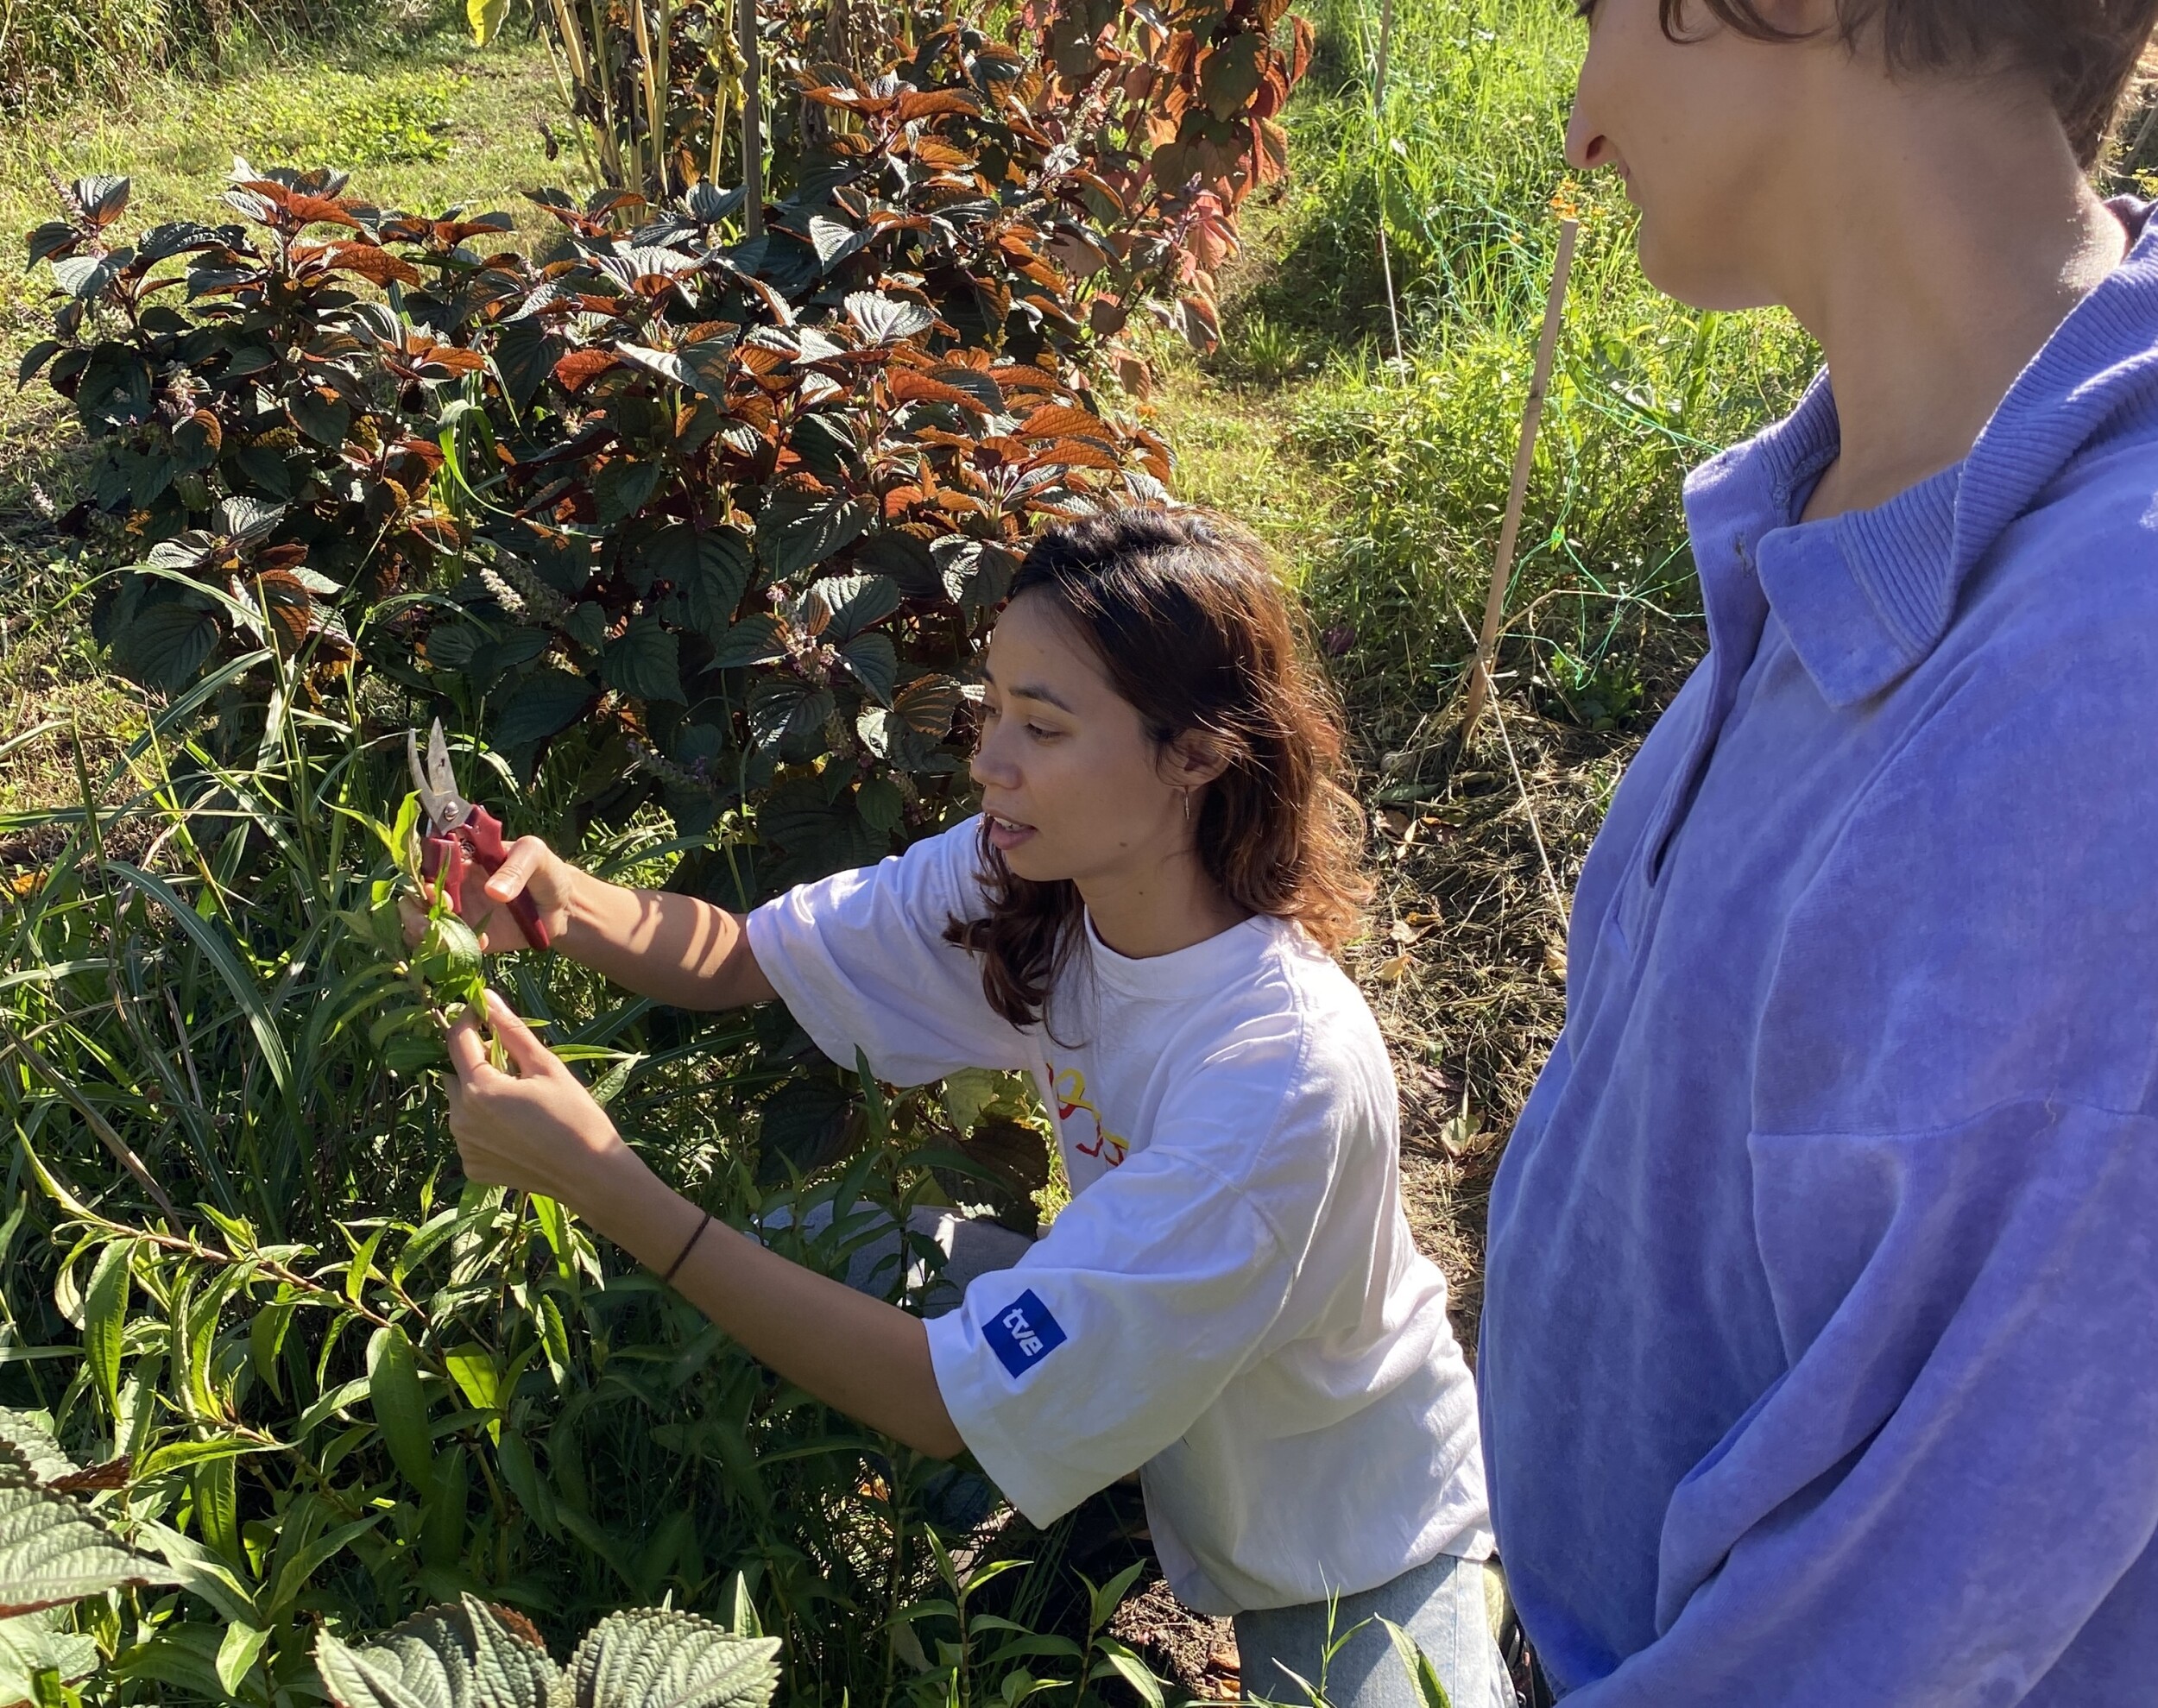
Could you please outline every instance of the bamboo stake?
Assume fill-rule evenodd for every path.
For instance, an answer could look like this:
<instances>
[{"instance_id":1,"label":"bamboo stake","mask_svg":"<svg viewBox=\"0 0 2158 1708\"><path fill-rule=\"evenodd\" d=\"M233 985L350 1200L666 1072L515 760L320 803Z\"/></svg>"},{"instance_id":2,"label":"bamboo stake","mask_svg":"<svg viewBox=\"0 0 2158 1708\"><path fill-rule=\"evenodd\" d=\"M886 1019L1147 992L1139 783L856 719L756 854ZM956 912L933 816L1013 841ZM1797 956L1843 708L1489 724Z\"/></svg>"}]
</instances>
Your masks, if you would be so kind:
<instances>
[{"instance_id":1,"label":"bamboo stake","mask_svg":"<svg viewBox=\"0 0 2158 1708\"><path fill-rule=\"evenodd\" d=\"M1579 230L1579 220L1570 217L1562 220L1559 244L1528 401L1525 407L1508 504L1497 550L1480 638L1473 665L1461 737L1464 747L1473 734L1491 688L1490 671L1499 640L1505 597L1515 559L1536 445L1548 393Z\"/></svg>"},{"instance_id":2,"label":"bamboo stake","mask_svg":"<svg viewBox=\"0 0 2158 1708\"><path fill-rule=\"evenodd\" d=\"M739 41L742 59L741 117L745 194L744 226L746 238L754 240L764 236L764 170L760 99L760 68L757 28L757 0L736 0Z\"/></svg>"},{"instance_id":3,"label":"bamboo stake","mask_svg":"<svg viewBox=\"0 0 2158 1708\"><path fill-rule=\"evenodd\" d=\"M1379 145L1377 160L1379 204L1377 211L1379 248L1397 366L1406 366L1387 232L1386 169L1390 151L1386 145L1384 107L1395 0L1382 0L1381 21L1374 60L1373 95L1374 136Z\"/></svg>"},{"instance_id":4,"label":"bamboo stake","mask_svg":"<svg viewBox=\"0 0 2158 1708\"><path fill-rule=\"evenodd\" d=\"M633 36L641 72L633 82L633 97L640 97L646 111L645 137L638 148L639 183L627 186L661 202L666 199L664 151L664 115L653 82L656 61L646 16L645 0L628 0ZM634 129L635 123L635 102L634 98L628 116ZM653 159L650 167L644 162L647 146Z\"/></svg>"}]
</instances>

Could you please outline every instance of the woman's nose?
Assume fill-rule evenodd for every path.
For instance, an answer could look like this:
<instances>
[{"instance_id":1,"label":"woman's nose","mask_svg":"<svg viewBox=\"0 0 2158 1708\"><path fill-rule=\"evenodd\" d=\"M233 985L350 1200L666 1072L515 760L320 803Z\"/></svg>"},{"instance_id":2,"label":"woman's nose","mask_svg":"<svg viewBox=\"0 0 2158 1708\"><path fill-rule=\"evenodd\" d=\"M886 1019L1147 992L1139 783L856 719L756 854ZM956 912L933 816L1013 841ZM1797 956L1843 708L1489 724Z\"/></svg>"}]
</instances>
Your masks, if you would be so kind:
<instances>
[{"instance_id":1,"label":"woman's nose","mask_svg":"<svg viewBox=\"0 0 2158 1708\"><path fill-rule=\"evenodd\" d=\"M977 785L1008 788L1016 785L1016 769L1003 757L1001 746L994 730L983 735L978 742L969 762L970 775Z\"/></svg>"},{"instance_id":2,"label":"woman's nose","mask_svg":"<svg viewBox=\"0 0 2158 1708\"><path fill-rule=\"evenodd\" d=\"M1580 171L1592 171L1612 163L1615 153L1606 136L1597 129L1578 101L1570 114L1566 139L1566 157L1570 166Z\"/></svg>"}]
</instances>

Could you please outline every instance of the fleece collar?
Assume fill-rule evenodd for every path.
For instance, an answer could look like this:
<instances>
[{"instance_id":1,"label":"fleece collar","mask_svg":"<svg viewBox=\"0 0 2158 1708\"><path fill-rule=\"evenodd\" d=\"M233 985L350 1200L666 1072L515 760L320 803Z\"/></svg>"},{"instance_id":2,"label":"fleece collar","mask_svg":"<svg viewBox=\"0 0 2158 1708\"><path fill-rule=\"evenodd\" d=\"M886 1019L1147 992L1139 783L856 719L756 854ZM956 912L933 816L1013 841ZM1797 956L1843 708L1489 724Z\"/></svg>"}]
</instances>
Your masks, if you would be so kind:
<instances>
[{"instance_id":1,"label":"fleece collar","mask_svg":"<svg viewBox=\"0 0 2158 1708\"><path fill-rule=\"evenodd\" d=\"M2078 456L2103 438L2158 424L2158 226L2145 203L2113 204L2136 237L2124 264L2074 310L2019 378L1966 459L1877 507L1804 524L1794 520L1839 447L1839 426L1829 375L1821 374L1793 414L1750 443L1710 462L1688 482L1687 503L1713 644L1735 629L1758 629L1762 599L1773 608L1814 682L1833 705L1852 705L1884 691L1932 653L1953 621L1961 591L1987 553Z\"/></svg>"}]
</instances>

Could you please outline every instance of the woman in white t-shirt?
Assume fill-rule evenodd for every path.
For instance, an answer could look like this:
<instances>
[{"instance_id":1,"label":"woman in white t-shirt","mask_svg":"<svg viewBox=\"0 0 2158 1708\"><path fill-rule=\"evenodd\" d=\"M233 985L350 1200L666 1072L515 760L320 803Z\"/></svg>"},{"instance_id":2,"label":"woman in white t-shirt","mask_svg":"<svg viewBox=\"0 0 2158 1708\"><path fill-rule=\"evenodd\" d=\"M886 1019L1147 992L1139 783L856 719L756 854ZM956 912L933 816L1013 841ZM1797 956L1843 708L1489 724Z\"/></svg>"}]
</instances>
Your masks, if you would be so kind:
<instances>
[{"instance_id":1,"label":"woman in white t-shirt","mask_svg":"<svg viewBox=\"0 0 2158 1708\"><path fill-rule=\"evenodd\" d=\"M470 1178L550 1194L661 1274L754 1354L823 1400L928 1454L973 1454L1019 1511L1040 1525L1138 1469L1155 1547L1177 1595L1202 1612L1234 1615L1246 1691L1291 1701L1321 1675L1331 1597L1338 1631L1384 1615L1419 1638L1459 1708L1512 1702L1486 1617L1481 1561L1491 1550L1472 1380L1448 1324L1443 1277L1415 1248L1399 1201L1396 1088L1372 1015L1328 952L1353 930L1362 897L1336 709L1302 652L1279 585L1251 541L1189 514L1134 508L1053 529L1029 553L987 653L976 778L983 814L874 867L798 888L741 918L685 896L626 891L577 872L530 838L460 900L491 948L524 943L503 902L529 892L559 949L655 1000L707 1010L779 997L828 1055L902 1084L973 1066L1029 1072L1051 1112L1073 1200L1013 1269L975 1276L955 1309L928 1321L788 1262L670 1190L622 1144L603 1110L497 999L490 1013L513 1066L495 1072L470 1022L452 1036L451 1125ZM1325 1666L1335 1708L1415 1701L1383 1628L1371 1623Z\"/></svg>"}]
</instances>

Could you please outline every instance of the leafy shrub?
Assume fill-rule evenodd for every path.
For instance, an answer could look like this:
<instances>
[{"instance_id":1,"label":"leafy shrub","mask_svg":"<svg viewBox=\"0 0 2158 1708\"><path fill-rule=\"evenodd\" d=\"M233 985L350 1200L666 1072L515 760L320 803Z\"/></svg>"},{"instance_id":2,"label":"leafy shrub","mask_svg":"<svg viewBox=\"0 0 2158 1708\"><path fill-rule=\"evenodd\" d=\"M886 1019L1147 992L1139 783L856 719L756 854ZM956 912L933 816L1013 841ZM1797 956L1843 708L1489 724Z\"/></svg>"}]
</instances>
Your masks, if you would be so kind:
<instances>
[{"instance_id":1,"label":"leafy shrub","mask_svg":"<svg viewBox=\"0 0 2158 1708\"><path fill-rule=\"evenodd\" d=\"M321 682L360 659L408 688L446 697L526 774L574 726L591 804L615 822L657 798L691 837L753 803L756 847L729 863L736 897L867 860L952 815L964 735L960 671L1037 523L1106 496L1158 496L1170 472L1163 442L1105 413L1091 376L1142 303L1204 337L1215 312L1201 286L1227 239L1234 199L1273 167L1273 109L1299 67L1271 47L1280 0L1211 14L1219 44L1135 25L1139 52L1114 47L1117 12L1042 25L1044 66L961 23L931 33L904 67L877 80L805 72L805 103L845 118L808 153L760 239L729 241L740 200L701 182L662 209L622 192L538 197L565 229L540 258L501 247L502 216L418 220L357 203L338 175L237 168L227 202L253 228L170 224L118 243L125 180L85 180L30 243L64 293L52 337L23 362L70 399L98 451L87 498L69 520L106 562L140 562L112 583L97 624L123 671L171 692L236 652L267 643ZM1158 112L1176 120L1161 154L1141 154Z\"/></svg>"},{"instance_id":2,"label":"leafy shrub","mask_svg":"<svg viewBox=\"0 0 2158 1708\"><path fill-rule=\"evenodd\" d=\"M953 1475L778 1383L653 1278L623 1265L548 1201L445 1182L456 1160L426 1075L388 1069L418 1000L390 968L370 911L396 873L372 804L401 789L402 742L372 743L345 707L300 709L305 688L266 648L228 660L161 714L0 923L6 976L0 1107L12 1133L0 1285L10 1350L9 1396L47 1412L85 1458L131 1461L125 1516L181 1593L123 1602L98 1629L119 1687L167 1701L271 1701L312 1688L316 1623L375 1630L468 1593L514 1608L565 1647L617 1605L750 1606L782 1641L789 1702L884 1702L936 1661L942 1578L931 1529ZM830 1273L929 1190L932 1172L969 1174L976 1163L930 1093L889 1099L872 1084L837 1112L856 1135L852 1161L813 1179L758 1179L779 1116L753 1100L790 1073L798 1043L783 1014L693 1019L610 993L583 969L551 958L516 971L508 987L562 1055L584 1065L622 1131L665 1176L737 1228L788 1212L779 1250ZM249 763L221 764L194 731L223 679L278 671L281 706ZM597 870L656 881L668 865L651 827L565 848ZM978 1648L969 1687L990 1692L1027 1657ZM550 829L567 795L557 788L522 804ZM1047 1544L1024 1575L1046 1585L1062 1568Z\"/></svg>"},{"instance_id":3,"label":"leafy shrub","mask_svg":"<svg viewBox=\"0 0 2158 1708\"><path fill-rule=\"evenodd\" d=\"M413 1708L416 1704L456 1702L478 1708L527 1708L557 1703L601 1708L765 1708L778 1681L777 1641L759 1635L754 1608L736 1580L733 1624L724 1628L672 1608L609 1614L582 1641L566 1670L555 1667L539 1633L521 1614L472 1598L423 1610L374 1641L354 1647L326 1629L317 1636L313 1657L324 1688L337 1708ZM83 1497L127 1487L131 1467L126 1459L85 1469L66 1455L40 1418L0 1410L0 1692L14 1702L79 1703L73 1689L105 1664L96 1637L66 1629L63 1610L112 1592L200 1580L203 1563L188 1556L184 1539L154 1521L133 1526L145 1540L178 1551L189 1569L178 1572L125 1541ZM137 1656L122 1654L123 1671Z\"/></svg>"},{"instance_id":4,"label":"leafy shrub","mask_svg":"<svg viewBox=\"0 0 2158 1708\"><path fill-rule=\"evenodd\" d=\"M669 1609L615 1613L598 1623L579 1644L566 1669L556 1667L538 1632L521 1616L467 1595L457 1604L430 1609L363 1647L352 1648L327 1632L318 1642L315 1660L335 1708L415 1708L423 1704L455 1703L475 1708L765 1708L777 1683L776 1642L754 1636L753 1617L748 1629L725 1629L696 1616Z\"/></svg>"},{"instance_id":5,"label":"leafy shrub","mask_svg":"<svg viewBox=\"0 0 2158 1708\"><path fill-rule=\"evenodd\" d=\"M1279 11L1239 3L1192 22L1021 17L1006 41L960 22L924 29L897 65L800 68L797 127L759 239L741 236L741 198L700 179L666 202L539 192L560 232L528 254L498 213L418 217L368 206L337 173L236 167L224 215L123 236L126 180L83 180L29 246L58 288L53 334L23 364L72 402L91 446L85 500L65 519L100 590L94 627L123 670L168 697L107 789L86 788L56 856L1 921L13 1220L0 1229L8 1332L34 1353L10 1377L74 1440L137 1465L126 1499L183 1587L105 1622L123 1692L269 1704L311 1691L317 1621L375 1629L468 1595L514 1608L564 1642L621 1601L708 1605L735 1576L783 1647L789 1701L1018 1700L1054 1681L1080 1703L1145 1669L1107 1641L1090 1585L1053 1632L1030 1628L1064 1568L1053 1537L1030 1566L956 1569L940 1536L956 1477L780 1384L651 1278L615 1264L552 1203L444 1182L454 1160L426 1073L432 1024L386 931L403 728L441 710L504 815L601 873L748 900L781 883L869 859L964 811L965 670L1032 529L1103 500L1157 496L1171 472L1160 439L1115 416L1105 382L1140 311L1208 336L1208 285L1303 49L1273 46ZM510 990L660 1172L724 1220L830 1273L928 1191L1024 1199L1032 1134L992 1099L897 1096L819 1060L783 1012L697 1018L625 999L551 957L509 968ZM445 938L440 977L470 975ZM1156 135L1184 152L1154 171Z\"/></svg>"}]
</instances>

